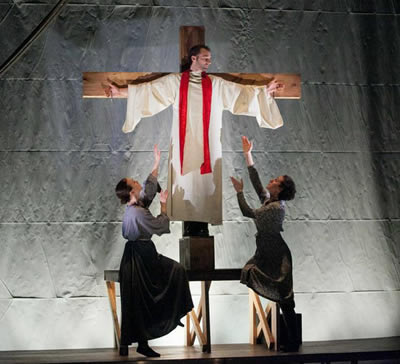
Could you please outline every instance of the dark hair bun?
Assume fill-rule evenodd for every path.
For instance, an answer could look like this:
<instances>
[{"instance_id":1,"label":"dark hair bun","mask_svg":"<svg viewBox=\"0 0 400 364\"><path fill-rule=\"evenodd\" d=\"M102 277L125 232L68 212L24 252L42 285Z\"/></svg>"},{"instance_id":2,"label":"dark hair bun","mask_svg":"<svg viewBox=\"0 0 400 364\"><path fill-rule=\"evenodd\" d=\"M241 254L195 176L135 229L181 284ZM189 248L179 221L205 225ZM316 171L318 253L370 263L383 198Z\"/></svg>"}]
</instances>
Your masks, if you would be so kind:
<instances>
[{"instance_id":1,"label":"dark hair bun","mask_svg":"<svg viewBox=\"0 0 400 364\"><path fill-rule=\"evenodd\" d=\"M295 184L292 178L284 174L284 178L280 185L282 189L278 196L279 200L290 200L294 199L296 193L296 189Z\"/></svg>"},{"instance_id":2,"label":"dark hair bun","mask_svg":"<svg viewBox=\"0 0 400 364\"><path fill-rule=\"evenodd\" d=\"M120 181L119 181L115 189L116 194L119 199L120 199L121 203L121 204L125 204L129 202L130 200L130 193L132 189L132 187L127 184L127 180L128 179L124 178Z\"/></svg>"}]
</instances>

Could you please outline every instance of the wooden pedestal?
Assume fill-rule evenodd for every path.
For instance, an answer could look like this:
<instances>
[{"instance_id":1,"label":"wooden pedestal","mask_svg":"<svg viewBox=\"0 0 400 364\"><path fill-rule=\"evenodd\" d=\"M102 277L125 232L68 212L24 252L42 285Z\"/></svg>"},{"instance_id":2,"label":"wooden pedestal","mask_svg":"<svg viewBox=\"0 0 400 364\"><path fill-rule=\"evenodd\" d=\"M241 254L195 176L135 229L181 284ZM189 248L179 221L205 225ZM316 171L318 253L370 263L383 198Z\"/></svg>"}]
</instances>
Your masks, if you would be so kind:
<instances>
[{"instance_id":1,"label":"wooden pedestal","mask_svg":"<svg viewBox=\"0 0 400 364\"><path fill-rule=\"evenodd\" d=\"M215 266L214 251L214 237L184 237L179 240L180 256L180 262L186 270L197 271L210 271L214 270Z\"/></svg>"}]
</instances>

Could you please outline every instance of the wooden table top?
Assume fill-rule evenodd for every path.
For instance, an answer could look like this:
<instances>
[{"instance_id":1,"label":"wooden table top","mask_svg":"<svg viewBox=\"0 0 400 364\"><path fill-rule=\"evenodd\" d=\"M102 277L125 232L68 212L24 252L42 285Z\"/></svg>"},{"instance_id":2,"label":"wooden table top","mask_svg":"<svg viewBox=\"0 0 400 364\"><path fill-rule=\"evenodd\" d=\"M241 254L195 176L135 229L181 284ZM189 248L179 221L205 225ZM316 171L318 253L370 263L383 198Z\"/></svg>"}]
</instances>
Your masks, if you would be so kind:
<instances>
[{"instance_id":1,"label":"wooden table top","mask_svg":"<svg viewBox=\"0 0 400 364\"><path fill-rule=\"evenodd\" d=\"M217 269L210 271L187 271L187 276L189 281L219 281L240 280L241 268L235 268L233 269ZM104 270L104 280L108 281L119 282L119 270Z\"/></svg>"}]
</instances>

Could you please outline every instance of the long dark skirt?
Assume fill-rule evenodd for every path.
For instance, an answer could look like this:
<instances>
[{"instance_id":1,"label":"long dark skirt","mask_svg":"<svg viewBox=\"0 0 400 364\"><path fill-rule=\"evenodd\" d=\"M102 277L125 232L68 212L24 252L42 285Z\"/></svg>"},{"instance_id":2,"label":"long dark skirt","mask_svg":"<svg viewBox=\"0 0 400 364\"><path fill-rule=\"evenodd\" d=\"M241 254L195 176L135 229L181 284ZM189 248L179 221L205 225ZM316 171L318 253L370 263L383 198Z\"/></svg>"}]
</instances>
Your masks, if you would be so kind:
<instances>
[{"instance_id":1,"label":"long dark skirt","mask_svg":"<svg viewBox=\"0 0 400 364\"><path fill-rule=\"evenodd\" d=\"M292 265L292 258L291 253L286 243L279 232L276 234L257 234L256 239L257 250L255 254L246 264L242 270L241 275L241 283L245 284L250 288L260 295L268 299L279 303L282 311L288 337L288 343L294 347L299 344L299 334L297 330L294 295L293 290Z\"/></svg>"},{"instance_id":2,"label":"long dark skirt","mask_svg":"<svg viewBox=\"0 0 400 364\"><path fill-rule=\"evenodd\" d=\"M257 248L255 255L248 261L242 270L241 277L241 282L251 288L260 295L270 300L284 304L294 305L292 269L292 258L291 253L287 245L279 233L264 235L257 234L256 240Z\"/></svg>"},{"instance_id":3,"label":"long dark skirt","mask_svg":"<svg viewBox=\"0 0 400 364\"><path fill-rule=\"evenodd\" d=\"M193 308L193 304L185 269L178 263L173 260L158 254L152 241L127 241L120 267L121 309L122 313L121 326L121 345L127 345L141 341L157 338L167 334L176 328L178 322L183 317Z\"/></svg>"}]
</instances>

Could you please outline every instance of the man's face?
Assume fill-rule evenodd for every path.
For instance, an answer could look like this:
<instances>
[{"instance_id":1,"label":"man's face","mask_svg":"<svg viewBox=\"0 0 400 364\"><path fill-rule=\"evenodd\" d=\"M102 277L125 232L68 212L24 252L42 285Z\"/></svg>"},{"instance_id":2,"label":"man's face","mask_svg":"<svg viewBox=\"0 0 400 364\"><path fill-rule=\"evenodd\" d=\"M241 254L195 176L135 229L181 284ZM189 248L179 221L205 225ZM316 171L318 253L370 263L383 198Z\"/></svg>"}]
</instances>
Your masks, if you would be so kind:
<instances>
[{"instance_id":1,"label":"man's face","mask_svg":"<svg viewBox=\"0 0 400 364\"><path fill-rule=\"evenodd\" d=\"M211 52L203 48L202 48L197 56L192 56L192 61L191 70L194 71L199 71L206 72L208 68L211 63Z\"/></svg>"}]
</instances>

